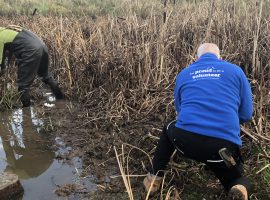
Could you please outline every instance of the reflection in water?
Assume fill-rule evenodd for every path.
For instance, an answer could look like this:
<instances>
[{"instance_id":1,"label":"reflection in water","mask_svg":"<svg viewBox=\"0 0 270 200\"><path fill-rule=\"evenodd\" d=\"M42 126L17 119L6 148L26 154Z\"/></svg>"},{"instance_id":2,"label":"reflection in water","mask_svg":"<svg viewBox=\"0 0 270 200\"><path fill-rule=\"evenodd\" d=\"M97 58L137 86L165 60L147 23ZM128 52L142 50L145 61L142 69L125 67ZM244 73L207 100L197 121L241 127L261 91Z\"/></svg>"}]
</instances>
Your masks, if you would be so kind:
<instances>
[{"instance_id":1,"label":"reflection in water","mask_svg":"<svg viewBox=\"0 0 270 200\"><path fill-rule=\"evenodd\" d=\"M49 143L49 139L45 135L40 133L41 126L43 125L43 121L35 116L36 114L31 106L31 108L22 109L18 109L9 114L9 119L5 119L6 115L2 117L0 125L0 135L2 139L2 144L0 147L4 150L5 156L0 158L6 158L6 165L4 171L16 173L20 179L27 179L39 176L41 174L49 167L52 162L54 158L54 153L47 148L52 145Z\"/></svg>"},{"instance_id":2,"label":"reflection in water","mask_svg":"<svg viewBox=\"0 0 270 200\"><path fill-rule=\"evenodd\" d=\"M54 96L52 96L52 93L45 93L45 97L47 98L47 102L43 104L45 105L43 106L50 107L54 107L55 105L55 100L56 100Z\"/></svg>"},{"instance_id":3,"label":"reflection in water","mask_svg":"<svg viewBox=\"0 0 270 200\"><path fill-rule=\"evenodd\" d=\"M0 113L0 171L12 172L18 175L24 188L24 193L23 200L48 200L61 199L54 194L54 190L57 189L57 185L71 183L78 179L78 169L80 170L82 164L80 158L75 158L71 164L64 163L63 161L55 159L55 153L60 153L70 151L71 147L66 147L59 137L54 141L50 140L46 133L42 133L41 129L44 125L44 121L38 117L33 107L29 108L25 108L3 113ZM89 180L92 178L90 177L85 185L87 186L87 190L95 191L95 186ZM55 152L54 152L49 148L56 144L60 148Z\"/></svg>"}]
</instances>

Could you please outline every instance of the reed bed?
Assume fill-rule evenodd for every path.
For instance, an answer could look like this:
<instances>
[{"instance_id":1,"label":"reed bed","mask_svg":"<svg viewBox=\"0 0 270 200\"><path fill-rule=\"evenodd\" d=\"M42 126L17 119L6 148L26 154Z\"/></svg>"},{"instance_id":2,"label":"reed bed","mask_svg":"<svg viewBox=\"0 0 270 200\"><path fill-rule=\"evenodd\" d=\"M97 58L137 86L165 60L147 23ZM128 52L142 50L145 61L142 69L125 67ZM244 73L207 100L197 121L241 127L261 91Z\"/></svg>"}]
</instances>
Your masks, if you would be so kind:
<instances>
[{"instance_id":1,"label":"reed bed","mask_svg":"<svg viewBox=\"0 0 270 200\"><path fill-rule=\"evenodd\" d=\"M255 133L255 137L268 141L269 124L267 120L270 97L269 90L269 22L266 13L261 13L262 5L254 3L239 5L232 9L233 4L228 2L224 5L221 0L216 2L211 15L212 19L208 19L211 2L206 1L198 4L185 4L167 8L168 16L165 24L161 14L153 10L146 19L142 19L132 14L120 17L100 17L94 20L83 17L78 18L56 17L19 17L1 18L2 24L20 24L35 32L42 37L50 48L51 62L50 68L70 97L82 101L87 107L92 107L93 96L102 98L99 104L106 111L105 116L119 116L129 118L132 114L144 116L152 112L173 111L172 94L175 78L178 72L194 60L196 49L201 42L206 41L217 43L221 47L223 59L236 63L245 71L252 85L254 101L254 117L249 127ZM164 112L165 115L173 115L173 112Z\"/></svg>"},{"instance_id":2,"label":"reed bed","mask_svg":"<svg viewBox=\"0 0 270 200\"><path fill-rule=\"evenodd\" d=\"M156 8L152 6L143 16L133 12L132 6L126 8L127 12L117 16L101 16L94 19L86 16L77 17L55 16L42 16L0 17L2 25L13 24L20 24L40 35L49 47L51 59L50 69L61 85L70 99L80 102L84 109L80 116L83 120L81 126L86 126L96 121L105 121L109 123L149 119L164 121L175 117L172 97L175 78L178 72L189 64L194 61L197 47L203 42L212 42L218 44L222 52L222 58L239 65L244 71L248 77L252 87L254 103L254 113L252 121L242 127L244 138L250 145L255 144L264 149L259 151L256 158L250 158L247 164L256 163L261 167L256 173L269 172L269 150L270 132L269 116L270 94L269 90L270 82L270 42L269 15L265 8L269 5L269 1L226 1L219 0L215 1L199 1L175 3L169 0L164 10L160 4ZM120 158L118 162L124 177L127 170ZM124 178L125 186L130 187L129 178ZM251 149L245 149L246 154L252 156ZM172 163L169 167L180 170ZM133 200L132 192L128 190L131 196ZM117 147L115 153L118 158ZM2 89L7 86L2 84ZM151 137L151 141L157 141Z\"/></svg>"}]
</instances>

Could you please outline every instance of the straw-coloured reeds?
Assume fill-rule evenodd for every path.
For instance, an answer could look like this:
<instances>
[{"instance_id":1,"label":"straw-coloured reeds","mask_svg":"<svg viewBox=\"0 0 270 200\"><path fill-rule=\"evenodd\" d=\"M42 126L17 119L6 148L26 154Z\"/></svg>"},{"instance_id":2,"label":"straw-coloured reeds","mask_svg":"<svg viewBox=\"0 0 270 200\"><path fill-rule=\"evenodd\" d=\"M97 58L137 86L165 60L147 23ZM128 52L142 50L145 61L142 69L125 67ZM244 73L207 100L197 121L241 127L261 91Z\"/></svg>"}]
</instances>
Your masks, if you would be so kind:
<instances>
[{"instance_id":1,"label":"straw-coloured reeds","mask_svg":"<svg viewBox=\"0 0 270 200\"><path fill-rule=\"evenodd\" d=\"M6 18L0 17L2 25L17 24L25 26L42 37L49 47L51 59L50 69L70 98L74 100L79 100L86 110L81 114L84 118L83 126L99 119L111 121L129 121L133 119L143 119L149 117L155 118L161 116L162 120L174 117L173 100L172 94L176 75L183 68L194 61L197 47L203 42L212 42L218 44L222 53L222 58L238 65L243 69L250 81L252 87L254 103L254 113L252 121L244 126L243 133L253 141L264 145L270 142L269 128L270 82L270 37L269 15L265 11L270 2L264 1L218 1L199 1L175 3L168 1L166 5L166 18L164 22L162 6L158 5L158 9L152 8L142 16L135 15L130 6L127 13L115 17L105 16L94 19L87 17L69 17L61 16ZM261 157L269 158L269 152L265 151ZM263 170L269 168L269 162ZM124 183L129 186L127 178Z\"/></svg>"},{"instance_id":2,"label":"straw-coloured reeds","mask_svg":"<svg viewBox=\"0 0 270 200\"><path fill-rule=\"evenodd\" d=\"M113 17L101 17L94 20L84 17L78 18L56 17L40 17L32 18L24 17L13 19L1 19L3 25L12 23L23 25L41 36L50 48L51 62L50 68L71 97L76 97L87 104L91 102L93 95L100 94L101 99L107 98L106 102L100 104L108 113L113 112L117 115L126 116L130 114L142 114L167 109L172 106L172 91L175 77L180 70L194 60L196 49L201 42L208 41L217 43L221 49L223 59L231 61L241 66L249 78L253 89L255 106L253 123L256 133L267 137L266 114L269 103L268 89L269 85L269 69L268 46L269 26L266 15L263 11L263 4L243 3L233 4L229 2L225 4L220 1L213 2L204 1L196 4L189 3L172 5L167 9L167 20L163 23L162 15L153 9L146 19L141 19L131 13L121 18Z\"/></svg>"}]
</instances>

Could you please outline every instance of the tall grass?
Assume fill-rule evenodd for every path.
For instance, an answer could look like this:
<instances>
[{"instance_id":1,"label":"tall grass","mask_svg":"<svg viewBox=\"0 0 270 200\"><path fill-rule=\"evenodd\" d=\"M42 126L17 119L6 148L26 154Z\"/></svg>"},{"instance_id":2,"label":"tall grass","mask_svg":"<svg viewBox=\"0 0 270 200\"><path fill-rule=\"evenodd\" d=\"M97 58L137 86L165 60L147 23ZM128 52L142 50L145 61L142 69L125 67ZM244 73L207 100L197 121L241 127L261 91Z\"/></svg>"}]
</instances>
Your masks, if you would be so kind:
<instances>
[{"instance_id":1,"label":"tall grass","mask_svg":"<svg viewBox=\"0 0 270 200\"><path fill-rule=\"evenodd\" d=\"M269 130L268 113L270 97L269 90L269 25L269 16L263 9L265 5L251 1L247 3L243 1L225 2L218 0L214 4L210 1L204 1L197 3L170 4L167 8L167 19L163 24L163 13L158 9L152 9L147 18L138 17L131 9L129 14L118 17L99 17L93 20L88 17L61 17L53 16L32 18L25 16L19 17L1 18L2 24L20 24L40 35L49 46L51 58L51 68L57 78L72 98L76 98L89 107L98 106L102 107L100 115L111 117L129 118L133 116L145 117L150 113L161 112L170 116L174 115L172 101L172 92L176 75L183 68L194 61L196 49L200 43L207 41L217 43L221 49L223 59L230 61L242 67L251 82L254 100L254 116L252 122L248 126L257 138L269 141ZM101 99L97 102L93 101L93 97Z\"/></svg>"},{"instance_id":2,"label":"tall grass","mask_svg":"<svg viewBox=\"0 0 270 200\"><path fill-rule=\"evenodd\" d=\"M58 79L68 96L73 99L81 102L86 111L80 115L85 116L85 125L93 119L100 119L112 121L139 119L150 117L156 117L161 114L163 119L175 117L172 96L175 78L178 72L194 60L197 47L203 42L212 42L218 44L221 50L223 59L230 61L240 66L245 72L251 83L254 102L254 113L252 121L244 126L246 133L253 135L249 139L259 142L264 146L269 145L270 137L269 111L270 99L270 57L270 30L269 22L270 18L267 12L268 1L244 1L240 0L230 1L215 0L217 1L182 1L175 4L170 0L166 7L166 18L165 23L161 1L149 7L141 1L122 1L121 5L128 9L116 16L100 16L94 19L85 16L77 17L69 17L62 15L58 17L55 15L43 17L38 15L34 18L26 16L16 17L0 17L2 25L13 24L20 24L40 35L49 47L51 58L51 69L54 75ZM148 11L140 15L136 12L138 8ZM270 158L265 152L264 157Z\"/></svg>"}]
</instances>

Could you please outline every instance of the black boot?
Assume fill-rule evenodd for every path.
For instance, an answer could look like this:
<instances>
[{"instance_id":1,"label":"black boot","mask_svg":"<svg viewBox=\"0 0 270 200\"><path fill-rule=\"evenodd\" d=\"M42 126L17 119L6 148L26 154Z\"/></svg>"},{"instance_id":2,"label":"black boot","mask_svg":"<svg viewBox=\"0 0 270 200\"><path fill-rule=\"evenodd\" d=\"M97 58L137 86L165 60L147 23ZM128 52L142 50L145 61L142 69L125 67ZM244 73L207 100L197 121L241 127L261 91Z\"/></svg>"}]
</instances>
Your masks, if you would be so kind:
<instances>
[{"instance_id":1,"label":"black boot","mask_svg":"<svg viewBox=\"0 0 270 200\"><path fill-rule=\"evenodd\" d=\"M23 88L19 88L20 96L20 100L22 103L24 108L25 107L29 107L31 104L30 96L29 93L29 89L27 88L21 89Z\"/></svg>"},{"instance_id":2,"label":"black boot","mask_svg":"<svg viewBox=\"0 0 270 200\"><path fill-rule=\"evenodd\" d=\"M50 79L44 80L44 83L48 85L53 93L55 95L56 99L63 99L64 97L64 95L62 91L56 82L52 78L48 78Z\"/></svg>"}]
</instances>

